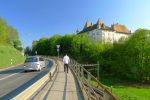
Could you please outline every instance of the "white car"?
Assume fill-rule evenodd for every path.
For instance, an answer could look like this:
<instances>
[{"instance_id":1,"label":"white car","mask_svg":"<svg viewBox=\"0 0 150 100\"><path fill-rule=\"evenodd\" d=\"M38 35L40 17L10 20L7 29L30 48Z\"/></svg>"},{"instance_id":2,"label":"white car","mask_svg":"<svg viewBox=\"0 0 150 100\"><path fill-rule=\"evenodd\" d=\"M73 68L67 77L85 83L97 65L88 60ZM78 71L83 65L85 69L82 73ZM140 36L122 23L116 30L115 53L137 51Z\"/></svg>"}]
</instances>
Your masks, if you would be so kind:
<instances>
[{"instance_id":1,"label":"white car","mask_svg":"<svg viewBox=\"0 0 150 100\"><path fill-rule=\"evenodd\" d=\"M36 56L30 56L26 58L24 65L24 71L35 70L40 71L41 69L45 67L45 62L44 58L43 58Z\"/></svg>"}]
</instances>

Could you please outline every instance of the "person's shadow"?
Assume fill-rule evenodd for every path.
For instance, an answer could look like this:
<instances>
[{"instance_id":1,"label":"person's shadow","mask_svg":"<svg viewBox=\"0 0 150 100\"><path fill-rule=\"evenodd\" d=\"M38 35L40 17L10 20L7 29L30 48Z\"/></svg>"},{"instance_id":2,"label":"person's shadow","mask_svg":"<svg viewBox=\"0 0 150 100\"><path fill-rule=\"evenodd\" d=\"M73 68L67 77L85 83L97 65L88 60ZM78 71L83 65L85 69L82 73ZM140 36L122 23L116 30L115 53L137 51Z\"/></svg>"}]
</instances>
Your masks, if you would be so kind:
<instances>
[{"instance_id":1,"label":"person's shadow","mask_svg":"<svg viewBox=\"0 0 150 100\"><path fill-rule=\"evenodd\" d=\"M63 95L63 100L66 100L66 96L67 84L67 73L65 71L65 82Z\"/></svg>"}]
</instances>

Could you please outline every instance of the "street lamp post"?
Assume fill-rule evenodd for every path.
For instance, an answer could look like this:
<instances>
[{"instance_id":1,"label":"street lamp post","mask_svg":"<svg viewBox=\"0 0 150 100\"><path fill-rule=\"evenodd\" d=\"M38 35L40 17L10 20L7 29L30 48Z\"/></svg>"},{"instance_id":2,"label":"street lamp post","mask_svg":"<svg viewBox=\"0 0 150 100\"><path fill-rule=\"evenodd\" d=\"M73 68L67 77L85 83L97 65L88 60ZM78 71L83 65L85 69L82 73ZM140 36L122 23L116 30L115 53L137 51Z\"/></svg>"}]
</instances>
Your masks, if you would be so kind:
<instances>
[{"instance_id":1,"label":"street lamp post","mask_svg":"<svg viewBox=\"0 0 150 100\"><path fill-rule=\"evenodd\" d=\"M60 46L61 45L56 45L58 54L58 61L59 59L59 54L60 48L59 50Z\"/></svg>"}]
</instances>

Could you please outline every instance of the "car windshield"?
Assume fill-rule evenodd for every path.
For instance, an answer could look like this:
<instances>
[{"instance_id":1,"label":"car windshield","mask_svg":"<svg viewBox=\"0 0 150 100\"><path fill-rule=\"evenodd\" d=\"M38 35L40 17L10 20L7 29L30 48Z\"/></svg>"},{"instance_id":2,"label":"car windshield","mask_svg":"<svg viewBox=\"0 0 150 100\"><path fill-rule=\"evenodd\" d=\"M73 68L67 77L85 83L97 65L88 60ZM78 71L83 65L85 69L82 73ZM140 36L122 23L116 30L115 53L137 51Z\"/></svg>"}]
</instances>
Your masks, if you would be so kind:
<instances>
[{"instance_id":1,"label":"car windshield","mask_svg":"<svg viewBox=\"0 0 150 100\"><path fill-rule=\"evenodd\" d=\"M44 59L43 58L39 58L39 61L44 61Z\"/></svg>"},{"instance_id":2,"label":"car windshield","mask_svg":"<svg viewBox=\"0 0 150 100\"><path fill-rule=\"evenodd\" d=\"M35 57L29 57L31 58L26 58L25 62L37 62L39 60Z\"/></svg>"}]
</instances>

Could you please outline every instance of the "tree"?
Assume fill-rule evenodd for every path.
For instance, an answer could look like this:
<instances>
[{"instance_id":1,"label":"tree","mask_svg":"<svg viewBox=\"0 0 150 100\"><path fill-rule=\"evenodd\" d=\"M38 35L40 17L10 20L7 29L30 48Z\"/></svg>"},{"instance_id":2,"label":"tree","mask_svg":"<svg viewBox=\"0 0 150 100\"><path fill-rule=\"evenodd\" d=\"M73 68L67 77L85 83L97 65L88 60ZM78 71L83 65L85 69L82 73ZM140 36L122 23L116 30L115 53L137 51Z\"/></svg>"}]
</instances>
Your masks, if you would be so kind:
<instances>
[{"instance_id":1,"label":"tree","mask_svg":"<svg viewBox=\"0 0 150 100\"><path fill-rule=\"evenodd\" d=\"M130 38L117 43L114 43L112 48L104 52L104 54L103 58L104 58L106 62L104 64L108 67L107 72L112 73L114 74L112 75L122 78L126 78L139 81L143 81L148 77L149 79L150 75L150 63L148 59L150 59L150 30L140 29L138 29L132 34Z\"/></svg>"},{"instance_id":2,"label":"tree","mask_svg":"<svg viewBox=\"0 0 150 100\"><path fill-rule=\"evenodd\" d=\"M50 48L49 45L48 39L42 38L44 39L40 39L34 47L33 50L33 52L37 51L39 53L37 54L44 55L49 55L49 52L48 52Z\"/></svg>"},{"instance_id":3,"label":"tree","mask_svg":"<svg viewBox=\"0 0 150 100\"><path fill-rule=\"evenodd\" d=\"M8 25L7 24L5 21L5 19L4 21L1 17L0 20L0 43L3 44L5 43L10 44L16 48L18 48L20 51L21 47L21 41L19 39L17 30L12 26Z\"/></svg>"},{"instance_id":4,"label":"tree","mask_svg":"<svg viewBox=\"0 0 150 100\"><path fill-rule=\"evenodd\" d=\"M14 42L17 40L19 40L18 34L17 30L12 27L13 26L8 26L7 28L8 36L8 40L10 44L15 45Z\"/></svg>"},{"instance_id":5,"label":"tree","mask_svg":"<svg viewBox=\"0 0 150 100\"><path fill-rule=\"evenodd\" d=\"M8 40L8 34L6 30L7 28L7 24L1 17L0 20L0 43L6 43Z\"/></svg>"},{"instance_id":6,"label":"tree","mask_svg":"<svg viewBox=\"0 0 150 100\"><path fill-rule=\"evenodd\" d=\"M20 47L21 47L21 41L17 39L18 40L13 40L13 45L16 49Z\"/></svg>"},{"instance_id":7,"label":"tree","mask_svg":"<svg viewBox=\"0 0 150 100\"><path fill-rule=\"evenodd\" d=\"M63 36L58 35L54 35L54 36L48 39L40 39L37 43L34 48L35 51L38 51L38 54L43 54L55 56L57 55L56 46L58 44L60 44L60 49L62 56L66 53L72 57L73 58L84 63L95 63L99 61L101 66L101 70L103 70L103 74L105 74L122 79L129 79L139 81L149 81L150 77L150 30L141 29L137 29L128 39L123 38L119 40L119 41L112 44L103 44L96 42L97 43L90 41L90 40L86 34L72 35L71 34Z\"/></svg>"},{"instance_id":8,"label":"tree","mask_svg":"<svg viewBox=\"0 0 150 100\"><path fill-rule=\"evenodd\" d=\"M48 40L49 44L50 47L48 52L51 54L49 55L56 56L57 54L56 48L57 50L56 45L57 45L61 43L60 41L61 41L62 36L60 35L55 35Z\"/></svg>"},{"instance_id":9,"label":"tree","mask_svg":"<svg viewBox=\"0 0 150 100\"><path fill-rule=\"evenodd\" d=\"M129 45L128 50L130 50L134 55L132 57L130 55L130 57L134 63L133 67L135 67L133 68L137 70L136 71L132 71L133 74L134 72L135 77L139 79L141 81L143 81L145 77L150 77L150 62L147 60L150 59L150 30L143 29L139 29L135 31L133 35L129 40L127 43Z\"/></svg>"},{"instance_id":10,"label":"tree","mask_svg":"<svg viewBox=\"0 0 150 100\"><path fill-rule=\"evenodd\" d=\"M72 44L72 39L73 39L75 35L69 34L68 34L64 36L60 39L60 50L61 54L64 54L62 55L66 54L66 53L71 55L73 53L71 51L73 50L71 49L73 45Z\"/></svg>"},{"instance_id":11,"label":"tree","mask_svg":"<svg viewBox=\"0 0 150 100\"><path fill-rule=\"evenodd\" d=\"M24 54L25 52L25 56L31 55L32 53L32 51L30 47L28 45L25 49Z\"/></svg>"}]
</instances>

